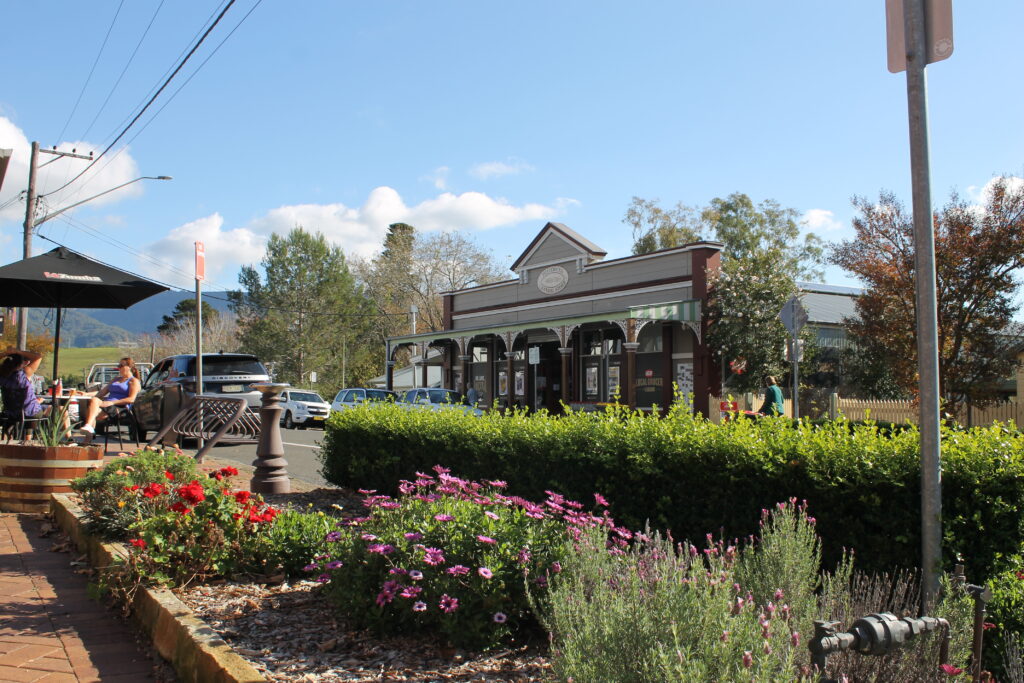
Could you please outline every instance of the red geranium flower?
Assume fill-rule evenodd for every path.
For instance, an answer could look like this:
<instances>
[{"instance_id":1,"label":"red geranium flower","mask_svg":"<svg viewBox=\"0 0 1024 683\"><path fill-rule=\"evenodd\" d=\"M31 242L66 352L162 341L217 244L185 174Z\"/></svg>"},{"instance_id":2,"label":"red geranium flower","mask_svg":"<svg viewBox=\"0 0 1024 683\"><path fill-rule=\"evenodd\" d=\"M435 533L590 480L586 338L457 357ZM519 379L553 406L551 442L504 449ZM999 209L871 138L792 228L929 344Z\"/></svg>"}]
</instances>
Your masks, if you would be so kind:
<instances>
[{"instance_id":1,"label":"red geranium flower","mask_svg":"<svg viewBox=\"0 0 1024 683\"><path fill-rule=\"evenodd\" d=\"M251 492L247 490L239 490L234 493L234 496L237 503L244 505L248 503L251 496Z\"/></svg>"},{"instance_id":2,"label":"red geranium flower","mask_svg":"<svg viewBox=\"0 0 1024 683\"><path fill-rule=\"evenodd\" d=\"M198 481L194 480L187 485L177 488L177 494L184 500L193 505L205 500L205 494L202 486Z\"/></svg>"},{"instance_id":3,"label":"red geranium flower","mask_svg":"<svg viewBox=\"0 0 1024 683\"><path fill-rule=\"evenodd\" d=\"M179 501L174 503L170 506L170 510L177 512L183 515L187 514L191 512L191 508Z\"/></svg>"},{"instance_id":4,"label":"red geranium flower","mask_svg":"<svg viewBox=\"0 0 1024 683\"><path fill-rule=\"evenodd\" d=\"M166 490L162 484L156 482L147 484L143 491L143 496L147 498L153 498L166 492Z\"/></svg>"},{"instance_id":5,"label":"red geranium flower","mask_svg":"<svg viewBox=\"0 0 1024 683\"><path fill-rule=\"evenodd\" d=\"M943 672L950 676L956 676L963 673L963 669L950 664L943 664L939 666Z\"/></svg>"},{"instance_id":6,"label":"red geranium flower","mask_svg":"<svg viewBox=\"0 0 1024 683\"><path fill-rule=\"evenodd\" d=\"M145 549L147 546L147 542L143 539L137 538L135 539L130 539L129 542L131 545L139 549Z\"/></svg>"},{"instance_id":7,"label":"red geranium flower","mask_svg":"<svg viewBox=\"0 0 1024 683\"><path fill-rule=\"evenodd\" d=\"M164 471L164 475L168 480L173 481L175 478L174 474L169 471Z\"/></svg>"}]
</instances>

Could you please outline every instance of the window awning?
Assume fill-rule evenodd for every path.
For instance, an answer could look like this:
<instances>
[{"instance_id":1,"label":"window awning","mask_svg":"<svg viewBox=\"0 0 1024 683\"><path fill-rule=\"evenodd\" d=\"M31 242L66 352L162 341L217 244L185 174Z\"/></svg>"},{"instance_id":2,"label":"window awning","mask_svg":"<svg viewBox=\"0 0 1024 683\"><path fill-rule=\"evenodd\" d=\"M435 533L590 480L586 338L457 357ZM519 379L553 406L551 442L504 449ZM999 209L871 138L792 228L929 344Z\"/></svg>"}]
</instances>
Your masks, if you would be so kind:
<instances>
[{"instance_id":1,"label":"window awning","mask_svg":"<svg viewBox=\"0 0 1024 683\"><path fill-rule=\"evenodd\" d=\"M432 343L443 340L473 337L483 335L500 335L511 332L521 332L533 329L573 327L588 323L608 321L617 321L630 319L656 321L676 321L687 323L700 337L699 326L701 319L701 302L697 299L687 300L629 307L626 311L614 311L587 315L553 319L526 321L510 324L486 327L442 331L392 337L387 339L393 346L414 343Z\"/></svg>"}]
</instances>

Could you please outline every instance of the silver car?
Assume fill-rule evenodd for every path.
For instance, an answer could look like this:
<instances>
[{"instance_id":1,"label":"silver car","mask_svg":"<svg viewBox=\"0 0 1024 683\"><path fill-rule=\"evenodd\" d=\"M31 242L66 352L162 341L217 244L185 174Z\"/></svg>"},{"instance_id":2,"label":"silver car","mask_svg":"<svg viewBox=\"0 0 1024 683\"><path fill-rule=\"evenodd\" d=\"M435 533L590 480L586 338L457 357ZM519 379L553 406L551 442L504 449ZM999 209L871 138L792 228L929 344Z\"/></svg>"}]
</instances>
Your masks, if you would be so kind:
<instances>
[{"instance_id":1,"label":"silver car","mask_svg":"<svg viewBox=\"0 0 1024 683\"><path fill-rule=\"evenodd\" d=\"M398 393L384 389L368 388L347 388L339 391L336 395L331 405L331 411L340 411L352 408L358 405L377 402L394 401L398 400Z\"/></svg>"},{"instance_id":2,"label":"silver car","mask_svg":"<svg viewBox=\"0 0 1024 683\"><path fill-rule=\"evenodd\" d=\"M423 408L433 410L451 409L458 410L480 417L484 412L476 407L470 405L462 394L455 390L440 388L418 388L407 390L400 400L401 406L413 408Z\"/></svg>"}]
</instances>

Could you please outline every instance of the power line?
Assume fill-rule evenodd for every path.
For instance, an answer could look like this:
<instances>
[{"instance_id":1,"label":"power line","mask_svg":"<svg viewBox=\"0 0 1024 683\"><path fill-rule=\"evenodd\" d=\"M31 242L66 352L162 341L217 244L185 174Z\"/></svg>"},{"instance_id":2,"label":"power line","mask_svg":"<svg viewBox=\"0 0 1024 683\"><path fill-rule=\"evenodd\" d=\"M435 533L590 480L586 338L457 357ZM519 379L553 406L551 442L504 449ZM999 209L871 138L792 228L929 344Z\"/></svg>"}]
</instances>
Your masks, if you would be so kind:
<instances>
[{"instance_id":1,"label":"power line","mask_svg":"<svg viewBox=\"0 0 1024 683\"><path fill-rule=\"evenodd\" d=\"M107 44L125 0L121 0L94 61L86 80L80 92L71 112L58 137L58 141L62 139L84 95Z\"/></svg>"},{"instance_id":2,"label":"power line","mask_svg":"<svg viewBox=\"0 0 1024 683\"><path fill-rule=\"evenodd\" d=\"M163 5L165 0L160 1L147 26L122 70L90 124L80 139L85 140L109 102L114 93L117 89L137 54L141 46L145 40Z\"/></svg>"},{"instance_id":3,"label":"power line","mask_svg":"<svg viewBox=\"0 0 1024 683\"><path fill-rule=\"evenodd\" d=\"M56 189L42 196L46 196L58 192L77 180L98 162L131 128L142 116L185 65L237 0L228 0L227 4L208 29L166 80L132 120L100 154L72 179Z\"/></svg>"},{"instance_id":4,"label":"power line","mask_svg":"<svg viewBox=\"0 0 1024 683\"><path fill-rule=\"evenodd\" d=\"M139 129L127 142L126 146L130 145L135 139L145 131L148 127L189 83L210 60L264 0L257 0L253 6L221 41L207 57L169 97ZM99 172L109 166L126 147L122 147L105 161L104 165L100 167Z\"/></svg>"}]
</instances>

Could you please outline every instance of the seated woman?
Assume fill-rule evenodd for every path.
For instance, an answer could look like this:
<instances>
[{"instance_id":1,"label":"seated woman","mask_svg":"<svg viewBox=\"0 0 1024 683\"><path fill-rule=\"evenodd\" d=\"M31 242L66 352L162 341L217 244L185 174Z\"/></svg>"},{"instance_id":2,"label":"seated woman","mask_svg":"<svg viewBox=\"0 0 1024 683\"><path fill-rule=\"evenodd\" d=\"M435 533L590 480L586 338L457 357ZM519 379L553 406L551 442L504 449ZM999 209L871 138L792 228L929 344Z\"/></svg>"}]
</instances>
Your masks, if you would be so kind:
<instances>
[{"instance_id":1,"label":"seated woman","mask_svg":"<svg viewBox=\"0 0 1024 683\"><path fill-rule=\"evenodd\" d=\"M121 410L130 409L140 390L141 384L138 371L132 359L126 356L120 360L118 367L119 376L103 387L91 398L85 411L84 422L79 429L85 433L89 441L94 434L97 423L101 423Z\"/></svg>"},{"instance_id":2,"label":"seated woman","mask_svg":"<svg viewBox=\"0 0 1024 683\"><path fill-rule=\"evenodd\" d=\"M27 418L36 418L48 416L53 407L40 405L43 399L36 396L32 379L42 360L42 355L26 350L7 349L0 365L0 387L3 393L4 402L3 413L10 418L20 419L22 414Z\"/></svg>"}]
</instances>

